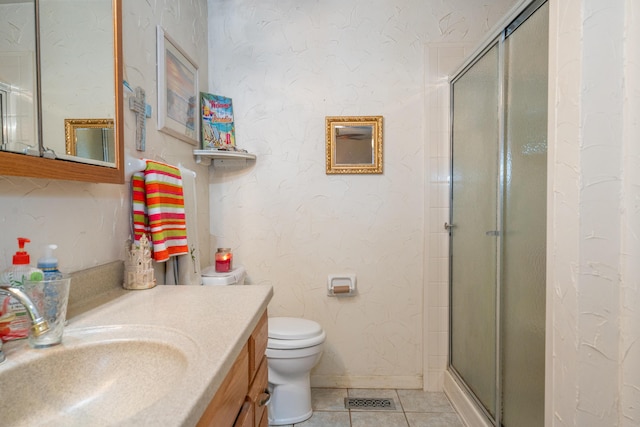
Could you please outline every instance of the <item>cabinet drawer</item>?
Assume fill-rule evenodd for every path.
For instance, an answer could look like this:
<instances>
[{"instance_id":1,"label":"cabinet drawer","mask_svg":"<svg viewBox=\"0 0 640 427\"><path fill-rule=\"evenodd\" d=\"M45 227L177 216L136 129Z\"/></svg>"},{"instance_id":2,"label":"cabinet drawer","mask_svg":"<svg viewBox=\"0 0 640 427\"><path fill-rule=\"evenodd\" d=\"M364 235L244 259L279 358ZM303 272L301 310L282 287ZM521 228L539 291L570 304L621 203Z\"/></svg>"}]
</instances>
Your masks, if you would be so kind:
<instances>
[{"instance_id":1,"label":"cabinet drawer","mask_svg":"<svg viewBox=\"0 0 640 427\"><path fill-rule=\"evenodd\" d=\"M246 344L223 382L198 423L198 427L205 426L217 427L233 425L243 405L249 385L248 369L249 365L249 357L248 344Z\"/></svg>"},{"instance_id":2,"label":"cabinet drawer","mask_svg":"<svg viewBox=\"0 0 640 427\"><path fill-rule=\"evenodd\" d=\"M267 312L265 311L259 321L249 339L249 375L250 381L255 375L266 352L268 336L268 323Z\"/></svg>"},{"instance_id":3,"label":"cabinet drawer","mask_svg":"<svg viewBox=\"0 0 640 427\"><path fill-rule=\"evenodd\" d=\"M263 416L266 412L269 397L268 386L268 368L266 356L263 356L256 375L249 389L248 398L254 405L255 409L255 425L258 426Z\"/></svg>"}]
</instances>

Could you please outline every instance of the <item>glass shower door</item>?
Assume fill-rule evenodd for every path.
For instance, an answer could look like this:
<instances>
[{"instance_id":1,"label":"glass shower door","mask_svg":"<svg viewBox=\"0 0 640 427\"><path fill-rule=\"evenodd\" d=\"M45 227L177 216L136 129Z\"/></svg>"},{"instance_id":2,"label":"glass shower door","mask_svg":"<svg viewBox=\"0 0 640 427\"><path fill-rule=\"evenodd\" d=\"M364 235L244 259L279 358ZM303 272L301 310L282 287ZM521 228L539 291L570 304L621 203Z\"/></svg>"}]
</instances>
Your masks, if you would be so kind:
<instances>
[{"instance_id":1,"label":"glass shower door","mask_svg":"<svg viewBox=\"0 0 640 427\"><path fill-rule=\"evenodd\" d=\"M493 418L496 405L496 294L498 243L498 193L499 155L497 142L499 137L499 65L498 44L492 47L452 84L453 128L451 226L450 230L451 272L451 336L450 349L451 365Z\"/></svg>"},{"instance_id":2,"label":"glass shower door","mask_svg":"<svg viewBox=\"0 0 640 427\"><path fill-rule=\"evenodd\" d=\"M548 35L548 4L542 0L535 0L502 32L500 40L493 43L452 82L452 162L450 248L450 369L497 426L518 427L535 427L544 425L546 248Z\"/></svg>"},{"instance_id":3,"label":"glass shower door","mask_svg":"<svg viewBox=\"0 0 640 427\"><path fill-rule=\"evenodd\" d=\"M504 426L535 427L544 425L545 310L546 274L547 93L548 67L548 5L546 3L511 33L508 28L505 43L505 166L502 252L501 319L500 325L502 422Z\"/></svg>"}]
</instances>

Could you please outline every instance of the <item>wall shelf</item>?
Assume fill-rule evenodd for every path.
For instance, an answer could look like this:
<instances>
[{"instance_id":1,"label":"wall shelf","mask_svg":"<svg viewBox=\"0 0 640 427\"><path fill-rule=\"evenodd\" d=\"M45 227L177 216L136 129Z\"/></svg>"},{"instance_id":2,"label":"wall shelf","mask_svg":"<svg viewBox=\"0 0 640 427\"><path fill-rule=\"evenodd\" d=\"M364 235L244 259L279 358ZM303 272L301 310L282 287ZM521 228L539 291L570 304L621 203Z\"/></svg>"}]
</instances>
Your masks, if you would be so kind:
<instances>
[{"instance_id":1,"label":"wall shelf","mask_svg":"<svg viewBox=\"0 0 640 427\"><path fill-rule=\"evenodd\" d=\"M246 162L250 160L256 160L256 155L251 153L236 151L228 151L206 150L193 150L193 153L196 159L196 163L200 163L211 164L212 161L217 160L244 160L246 164Z\"/></svg>"}]
</instances>

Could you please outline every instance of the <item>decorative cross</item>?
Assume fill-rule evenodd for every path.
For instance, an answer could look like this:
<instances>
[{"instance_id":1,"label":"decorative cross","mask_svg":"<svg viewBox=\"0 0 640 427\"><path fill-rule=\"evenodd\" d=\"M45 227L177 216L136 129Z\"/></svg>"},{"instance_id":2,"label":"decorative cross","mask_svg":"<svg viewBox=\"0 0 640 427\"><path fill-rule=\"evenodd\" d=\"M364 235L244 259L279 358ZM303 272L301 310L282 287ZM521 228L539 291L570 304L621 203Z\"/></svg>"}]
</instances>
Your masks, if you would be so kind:
<instances>
[{"instance_id":1,"label":"decorative cross","mask_svg":"<svg viewBox=\"0 0 640 427\"><path fill-rule=\"evenodd\" d=\"M129 96L129 107L136 115L136 149L139 151L145 151L146 147L146 100L145 91L140 87L135 87L135 96Z\"/></svg>"}]
</instances>

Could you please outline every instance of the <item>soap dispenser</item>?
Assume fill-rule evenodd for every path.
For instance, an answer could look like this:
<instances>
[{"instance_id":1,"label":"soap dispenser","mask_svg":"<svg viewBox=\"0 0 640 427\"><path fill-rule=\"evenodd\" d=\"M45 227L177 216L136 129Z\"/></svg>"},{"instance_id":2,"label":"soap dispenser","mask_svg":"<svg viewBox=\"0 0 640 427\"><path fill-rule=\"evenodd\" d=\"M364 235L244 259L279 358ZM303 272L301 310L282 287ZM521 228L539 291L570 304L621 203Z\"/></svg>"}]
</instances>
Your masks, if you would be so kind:
<instances>
[{"instance_id":1,"label":"soap dispenser","mask_svg":"<svg viewBox=\"0 0 640 427\"><path fill-rule=\"evenodd\" d=\"M0 339L4 342L17 339L22 339L28 337L30 326L30 319L26 311L20 302L11 296L0 295ZM40 281L44 278L42 271L30 265L30 254L24 250L25 243L31 242L29 239L20 237L18 240L19 250L13 255L12 265L0 274L0 284L7 285L23 290L25 281Z\"/></svg>"},{"instance_id":2,"label":"soap dispenser","mask_svg":"<svg viewBox=\"0 0 640 427\"><path fill-rule=\"evenodd\" d=\"M3 272L0 276L0 284L8 284L23 290L23 285L26 280L37 281L44 279L42 271L30 265L30 254L24 249L25 243L30 243L30 239L19 237L18 242L19 249L13 256L12 265Z\"/></svg>"},{"instance_id":3,"label":"soap dispenser","mask_svg":"<svg viewBox=\"0 0 640 427\"><path fill-rule=\"evenodd\" d=\"M58 269L58 259L54 255L54 251L59 247L54 244L50 244L45 247L45 255L38 259L37 266L43 272L45 280L53 280L62 279L63 275Z\"/></svg>"}]
</instances>

